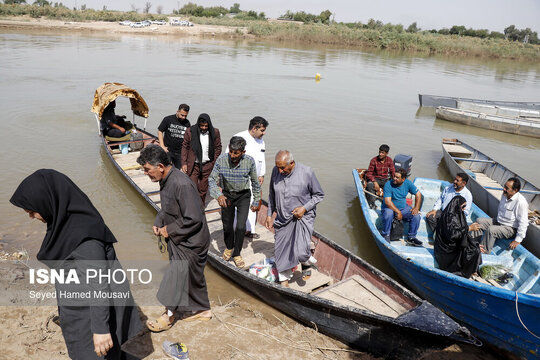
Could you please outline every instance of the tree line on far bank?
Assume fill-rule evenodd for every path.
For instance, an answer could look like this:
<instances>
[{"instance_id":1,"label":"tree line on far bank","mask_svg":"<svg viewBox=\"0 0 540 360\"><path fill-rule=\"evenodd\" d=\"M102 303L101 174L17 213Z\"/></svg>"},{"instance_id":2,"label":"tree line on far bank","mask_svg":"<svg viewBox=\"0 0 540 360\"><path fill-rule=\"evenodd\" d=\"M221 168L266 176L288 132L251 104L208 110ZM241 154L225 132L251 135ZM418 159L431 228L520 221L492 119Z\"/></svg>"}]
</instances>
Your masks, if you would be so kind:
<instances>
[{"instance_id":1,"label":"tree line on far bank","mask_svg":"<svg viewBox=\"0 0 540 360\"><path fill-rule=\"evenodd\" d=\"M411 33L431 33L435 34L465 36L486 39L503 39L533 44L540 44L538 34L529 28L519 29L514 25L506 27L503 33L486 29L477 29L467 28L462 25L455 25L450 28L423 30L418 27L415 21L406 28L400 24L383 23L379 20L369 19L368 23L356 22L335 22L333 13L329 10L324 10L318 15L307 13L303 11L293 12L289 10L277 19L296 21L311 24L318 24L327 25L338 24L353 29L364 29L377 30L382 32ZM240 4L236 3L228 9L222 6L215 6L205 7L190 2L177 9L173 10L173 14L197 17L218 18L229 17L240 20L267 20L264 12L257 12L252 10L246 11L240 9ZM105 5L101 11L89 9L84 5L80 5L80 10L93 12L92 17L82 16L83 20L101 20L106 21L133 20L140 10L132 4L131 12L108 11ZM34 0L32 5L43 8L52 7L70 11L60 2L55 2L44 0ZM51 11L33 9L27 13L34 17L45 16L56 17ZM10 11L5 9L0 13L4 15L26 15L25 10ZM27 4L26 0L4 0L4 4ZM142 13L150 15L151 3L146 2ZM161 15L163 7L159 4L156 8L157 13ZM75 19L81 17L70 13L67 17ZM62 16L66 16L66 11L62 11ZM74 7L72 11L78 11Z\"/></svg>"}]
</instances>

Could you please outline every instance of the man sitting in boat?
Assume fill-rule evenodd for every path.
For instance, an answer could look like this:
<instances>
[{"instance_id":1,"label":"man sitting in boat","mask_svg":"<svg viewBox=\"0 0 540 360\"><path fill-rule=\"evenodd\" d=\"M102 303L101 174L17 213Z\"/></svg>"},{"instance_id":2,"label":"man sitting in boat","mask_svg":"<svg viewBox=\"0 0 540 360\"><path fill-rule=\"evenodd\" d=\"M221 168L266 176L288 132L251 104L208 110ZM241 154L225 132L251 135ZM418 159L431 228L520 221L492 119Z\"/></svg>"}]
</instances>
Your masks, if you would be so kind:
<instances>
[{"instance_id":1,"label":"man sitting in boat","mask_svg":"<svg viewBox=\"0 0 540 360\"><path fill-rule=\"evenodd\" d=\"M365 174L365 176L368 182L366 188L366 197L370 208L374 208L375 204L374 203L376 198L373 194L380 195L381 190L389 179L394 177L395 171L393 160L388 155L390 149L388 145L384 144L379 147L379 154L371 159L368 169Z\"/></svg>"},{"instance_id":2,"label":"man sitting in boat","mask_svg":"<svg viewBox=\"0 0 540 360\"><path fill-rule=\"evenodd\" d=\"M476 230L480 232L475 235L479 236L483 231L483 235L480 247L483 253L490 253L496 240L501 238L505 239L516 238L509 244L509 248L513 250L520 244L525 237L528 225L528 202L519 191L522 187L519 178L513 177L508 179L504 186L498 209L497 219L485 218L479 218L476 223L471 225L471 230Z\"/></svg>"},{"instance_id":3,"label":"man sitting in boat","mask_svg":"<svg viewBox=\"0 0 540 360\"><path fill-rule=\"evenodd\" d=\"M421 193L411 181L407 179L407 171L402 168L397 168L392 181L388 181L384 187L384 202L382 210L383 229L380 234L388 241L390 241L390 233L394 216L399 220L403 220L409 222L409 228L408 235L405 239L405 242L413 246L422 246L422 242L416 238L421 218L419 212L422 197ZM412 209L406 202L406 197L408 193L415 195L415 203Z\"/></svg>"},{"instance_id":4,"label":"man sitting in boat","mask_svg":"<svg viewBox=\"0 0 540 360\"><path fill-rule=\"evenodd\" d=\"M434 204L433 209L426 214L426 223L428 230L432 235L441 216L442 212L448 205L455 196L462 196L466 201L464 212L465 216L468 216L473 202L471 193L466 187L469 177L466 173L460 172L462 173L457 173L452 184L448 186L444 189L436 203Z\"/></svg>"},{"instance_id":5,"label":"man sitting in boat","mask_svg":"<svg viewBox=\"0 0 540 360\"><path fill-rule=\"evenodd\" d=\"M126 135L126 131L132 128L132 125L128 122L125 121L126 117L125 115L119 116L115 114L116 101L111 101L104 110L101 118L102 130L104 135L115 138L120 138Z\"/></svg>"}]
</instances>

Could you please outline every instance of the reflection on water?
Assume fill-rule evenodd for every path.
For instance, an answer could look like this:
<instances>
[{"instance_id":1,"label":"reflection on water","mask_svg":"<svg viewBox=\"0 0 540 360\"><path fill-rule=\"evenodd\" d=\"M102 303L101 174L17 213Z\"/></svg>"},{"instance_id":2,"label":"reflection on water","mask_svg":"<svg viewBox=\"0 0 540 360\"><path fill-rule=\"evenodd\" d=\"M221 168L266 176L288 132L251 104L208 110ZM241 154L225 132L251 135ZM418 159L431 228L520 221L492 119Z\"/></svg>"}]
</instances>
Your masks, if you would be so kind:
<instances>
[{"instance_id":1,"label":"reflection on water","mask_svg":"<svg viewBox=\"0 0 540 360\"><path fill-rule=\"evenodd\" d=\"M367 52L356 49L248 41L205 40L191 37L114 35L62 34L52 31L34 31L18 32L2 30L0 37L2 114L0 124L4 148L0 163L3 169L0 191L0 234L5 235L18 223L26 229L29 223L21 212L9 205L8 199L21 179L38 168L54 168L67 174L87 193L119 240L118 251L124 258L159 257L151 228L154 212L115 170L102 150L90 106L95 89L105 82L121 82L138 90L150 107L148 130L155 132L163 116L174 113L179 103L186 102L193 108L189 116L193 122L201 112L209 113L225 143L234 134L247 128L249 120L256 115L264 116L270 123L266 137L267 151L267 174L271 172L274 154L280 149L291 149L297 161L313 167L326 193L325 199L318 208L317 230L389 273L390 269L378 250L362 217L351 173L352 168L367 166L381 143L389 143L391 156L402 153L414 155L413 176L449 178L441 159L441 137L457 137L492 156L534 183L540 184L540 173L529 165L539 156L540 144L538 140L434 120L434 114L418 110L418 93L445 94L464 97L526 101L540 92L539 64L423 56L385 51ZM129 100L119 99L116 113L129 113ZM318 84L313 78L319 72L323 78ZM263 186L264 194L268 193L268 179Z\"/></svg>"}]
</instances>

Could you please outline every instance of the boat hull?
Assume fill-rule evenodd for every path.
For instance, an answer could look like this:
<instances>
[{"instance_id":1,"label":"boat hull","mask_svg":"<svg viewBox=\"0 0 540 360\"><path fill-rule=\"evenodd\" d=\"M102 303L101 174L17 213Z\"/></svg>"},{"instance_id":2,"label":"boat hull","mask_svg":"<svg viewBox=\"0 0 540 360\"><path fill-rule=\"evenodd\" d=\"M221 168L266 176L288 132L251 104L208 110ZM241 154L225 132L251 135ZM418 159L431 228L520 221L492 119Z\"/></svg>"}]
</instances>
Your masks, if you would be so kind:
<instances>
[{"instance_id":1,"label":"boat hull","mask_svg":"<svg viewBox=\"0 0 540 360\"><path fill-rule=\"evenodd\" d=\"M513 118L495 115L487 115L482 113L443 107L438 107L436 110L436 117L444 120L466 125L471 126L518 135L540 138L540 121L529 120L517 117Z\"/></svg>"},{"instance_id":2,"label":"boat hull","mask_svg":"<svg viewBox=\"0 0 540 360\"><path fill-rule=\"evenodd\" d=\"M526 294L519 296L519 312L520 320L516 312L516 293L510 291L479 283L421 264L410 258L404 253L398 253L380 234L368 213L369 209L364 193L360 178L356 170L352 170L365 220L372 233L376 243L383 255L397 273L414 291L427 300L470 328L473 334L494 345L525 358L533 359L540 355L540 342L522 326L521 321L527 321L526 326L535 334L540 334L540 324L537 320L540 309L538 297Z\"/></svg>"},{"instance_id":3,"label":"boat hull","mask_svg":"<svg viewBox=\"0 0 540 360\"><path fill-rule=\"evenodd\" d=\"M540 102L520 102L502 101L498 101L453 97L439 96L435 95L419 94L419 102L421 107L433 107L444 106L453 108L457 108L457 102L459 101L501 106L536 110L540 110Z\"/></svg>"}]
</instances>

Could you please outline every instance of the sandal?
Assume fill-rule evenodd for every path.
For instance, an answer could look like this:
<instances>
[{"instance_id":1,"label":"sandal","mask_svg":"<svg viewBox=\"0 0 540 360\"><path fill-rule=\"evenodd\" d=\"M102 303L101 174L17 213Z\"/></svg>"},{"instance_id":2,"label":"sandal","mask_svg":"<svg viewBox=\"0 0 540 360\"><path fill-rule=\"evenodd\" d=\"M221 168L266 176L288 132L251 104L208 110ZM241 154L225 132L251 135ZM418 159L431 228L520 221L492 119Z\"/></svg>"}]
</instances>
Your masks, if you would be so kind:
<instances>
[{"instance_id":1,"label":"sandal","mask_svg":"<svg viewBox=\"0 0 540 360\"><path fill-rule=\"evenodd\" d=\"M243 268L245 267L245 263L241 256L235 256L233 259L233 260L235 264L238 268Z\"/></svg>"},{"instance_id":2,"label":"sandal","mask_svg":"<svg viewBox=\"0 0 540 360\"><path fill-rule=\"evenodd\" d=\"M250 232L246 232L245 234L245 238L246 237L254 239L259 239L260 237L260 235L256 233Z\"/></svg>"},{"instance_id":3,"label":"sandal","mask_svg":"<svg viewBox=\"0 0 540 360\"><path fill-rule=\"evenodd\" d=\"M222 256L225 261L229 261L232 255L233 251L233 249L226 249L223 253L223 255Z\"/></svg>"},{"instance_id":4,"label":"sandal","mask_svg":"<svg viewBox=\"0 0 540 360\"><path fill-rule=\"evenodd\" d=\"M160 317L154 320L147 320L146 324L148 329L152 332L161 332L167 330L169 330L173 325L175 321L175 316L173 315L171 320L168 321L163 318L163 315L167 314L167 312L164 312Z\"/></svg>"},{"instance_id":5,"label":"sandal","mask_svg":"<svg viewBox=\"0 0 540 360\"><path fill-rule=\"evenodd\" d=\"M307 269L302 271L302 279L303 281L307 281L311 276L312 274L311 269Z\"/></svg>"},{"instance_id":6,"label":"sandal","mask_svg":"<svg viewBox=\"0 0 540 360\"><path fill-rule=\"evenodd\" d=\"M182 318L182 321L193 321L198 320L203 321L207 321L212 319L212 312L209 310L202 310L204 311L200 311L194 314L190 314L189 316ZM210 314L210 316L205 316L204 314L208 311Z\"/></svg>"}]
</instances>

